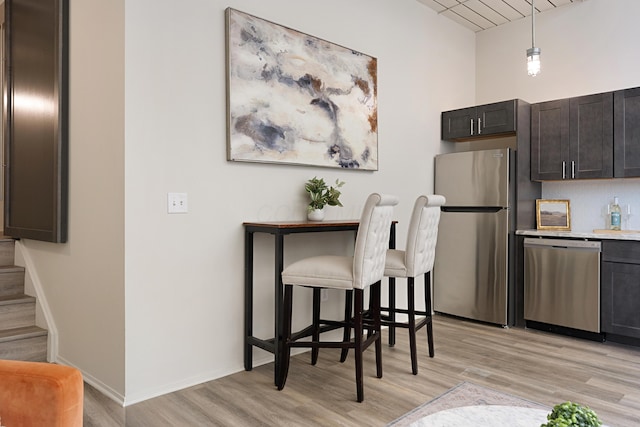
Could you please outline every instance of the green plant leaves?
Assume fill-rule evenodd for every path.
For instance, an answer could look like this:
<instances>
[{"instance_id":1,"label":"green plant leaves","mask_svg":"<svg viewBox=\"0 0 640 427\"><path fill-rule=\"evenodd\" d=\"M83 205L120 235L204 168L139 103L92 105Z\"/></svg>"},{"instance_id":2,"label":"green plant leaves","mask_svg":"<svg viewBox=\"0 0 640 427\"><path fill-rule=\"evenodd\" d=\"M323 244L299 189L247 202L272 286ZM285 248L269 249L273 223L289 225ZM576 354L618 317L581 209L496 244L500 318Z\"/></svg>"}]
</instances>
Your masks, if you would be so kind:
<instances>
[{"instance_id":1,"label":"green plant leaves","mask_svg":"<svg viewBox=\"0 0 640 427\"><path fill-rule=\"evenodd\" d=\"M308 180L305 185L305 190L310 196L310 202L308 206L308 210L321 209L326 205L333 206L343 206L339 199L341 195L339 188L343 186L345 182L336 179L335 186L328 186L323 178L314 177L314 178Z\"/></svg>"},{"instance_id":2,"label":"green plant leaves","mask_svg":"<svg viewBox=\"0 0 640 427\"><path fill-rule=\"evenodd\" d=\"M567 401L556 405L547 417L548 422L539 427L598 427L602 425L602 423L594 411L585 406Z\"/></svg>"}]
</instances>

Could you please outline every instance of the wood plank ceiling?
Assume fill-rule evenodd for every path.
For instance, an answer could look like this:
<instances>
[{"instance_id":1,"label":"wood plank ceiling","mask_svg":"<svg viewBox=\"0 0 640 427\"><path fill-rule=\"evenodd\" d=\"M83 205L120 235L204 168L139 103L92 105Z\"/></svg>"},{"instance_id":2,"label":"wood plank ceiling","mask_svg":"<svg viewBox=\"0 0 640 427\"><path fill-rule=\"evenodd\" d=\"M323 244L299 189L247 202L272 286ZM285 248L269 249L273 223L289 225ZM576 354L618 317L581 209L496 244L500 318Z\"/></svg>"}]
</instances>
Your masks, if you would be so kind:
<instances>
[{"instance_id":1,"label":"wood plank ceiling","mask_svg":"<svg viewBox=\"0 0 640 427\"><path fill-rule=\"evenodd\" d=\"M513 21L521 19L531 15L531 0L416 0L441 14L476 32L481 31ZM577 3L585 0L534 0L536 13L543 12L554 8Z\"/></svg>"}]
</instances>

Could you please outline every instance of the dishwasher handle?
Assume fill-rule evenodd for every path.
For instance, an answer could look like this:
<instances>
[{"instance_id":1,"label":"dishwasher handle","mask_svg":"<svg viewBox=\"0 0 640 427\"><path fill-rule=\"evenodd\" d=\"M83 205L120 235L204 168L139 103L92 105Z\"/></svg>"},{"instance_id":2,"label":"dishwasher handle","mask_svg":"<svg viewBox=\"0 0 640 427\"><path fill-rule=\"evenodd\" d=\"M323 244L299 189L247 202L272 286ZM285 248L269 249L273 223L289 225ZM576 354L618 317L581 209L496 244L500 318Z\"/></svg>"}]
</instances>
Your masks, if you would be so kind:
<instances>
[{"instance_id":1,"label":"dishwasher handle","mask_svg":"<svg viewBox=\"0 0 640 427\"><path fill-rule=\"evenodd\" d=\"M529 238L524 238L524 247L535 247L553 249L561 249L584 250L601 252L601 241L572 240L566 239Z\"/></svg>"}]
</instances>

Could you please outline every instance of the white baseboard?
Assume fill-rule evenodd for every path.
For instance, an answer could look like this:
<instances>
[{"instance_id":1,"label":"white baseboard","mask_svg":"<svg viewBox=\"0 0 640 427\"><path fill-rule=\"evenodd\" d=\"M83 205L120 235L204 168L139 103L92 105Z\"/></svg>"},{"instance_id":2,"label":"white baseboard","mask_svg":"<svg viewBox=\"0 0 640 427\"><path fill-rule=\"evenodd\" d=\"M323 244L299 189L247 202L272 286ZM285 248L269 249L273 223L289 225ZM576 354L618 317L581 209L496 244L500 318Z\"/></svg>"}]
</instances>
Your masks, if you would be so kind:
<instances>
[{"instance_id":1,"label":"white baseboard","mask_svg":"<svg viewBox=\"0 0 640 427\"><path fill-rule=\"evenodd\" d=\"M70 366L80 370L83 376L83 380L99 391L104 395L115 402L121 406L124 406L124 396L91 375L84 372L78 367L68 361L62 357L58 356L56 363L63 365Z\"/></svg>"}]
</instances>

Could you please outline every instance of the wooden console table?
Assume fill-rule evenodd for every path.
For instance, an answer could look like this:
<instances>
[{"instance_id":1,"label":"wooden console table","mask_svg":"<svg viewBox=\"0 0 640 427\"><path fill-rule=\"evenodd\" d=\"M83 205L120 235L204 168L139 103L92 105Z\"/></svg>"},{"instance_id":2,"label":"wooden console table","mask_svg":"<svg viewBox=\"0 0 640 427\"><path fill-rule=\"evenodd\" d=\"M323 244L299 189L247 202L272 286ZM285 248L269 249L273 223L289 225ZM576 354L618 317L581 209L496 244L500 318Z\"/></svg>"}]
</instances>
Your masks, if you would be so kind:
<instances>
[{"instance_id":1,"label":"wooden console table","mask_svg":"<svg viewBox=\"0 0 640 427\"><path fill-rule=\"evenodd\" d=\"M359 220L340 220L315 222L306 221L260 222L244 222L245 236L245 294L244 317L244 366L247 371L252 370L252 347L255 346L275 354L274 383L278 375L277 371L281 357L282 319L283 286L281 276L284 265L284 236L289 234L340 231L351 231L358 232ZM275 302L274 311L275 315L274 322L274 338L268 339L263 339L253 336L253 261L254 257L253 238L255 233L266 233L274 236L275 263L274 268ZM396 221L392 221L389 248L395 248L396 226ZM390 297L396 293L390 290Z\"/></svg>"}]
</instances>

